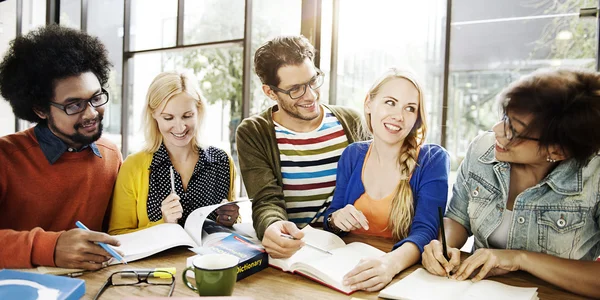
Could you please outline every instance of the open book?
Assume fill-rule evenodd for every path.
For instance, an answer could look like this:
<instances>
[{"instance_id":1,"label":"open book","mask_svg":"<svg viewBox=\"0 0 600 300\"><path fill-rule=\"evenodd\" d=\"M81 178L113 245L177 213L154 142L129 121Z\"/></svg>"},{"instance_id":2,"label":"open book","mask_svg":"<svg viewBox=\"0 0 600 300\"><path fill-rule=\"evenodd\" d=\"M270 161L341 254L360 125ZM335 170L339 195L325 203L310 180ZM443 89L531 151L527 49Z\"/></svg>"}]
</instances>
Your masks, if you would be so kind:
<instances>
[{"instance_id":1,"label":"open book","mask_svg":"<svg viewBox=\"0 0 600 300\"><path fill-rule=\"evenodd\" d=\"M517 300L537 300L537 288L530 288L516 287L490 280L483 280L474 283L469 280L459 281L431 274L423 268L419 268L406 277L382 290L379 294L380 298L395 299L417 300L426 299L473 300L477 299L496 300L506 299Z\"/></svg>"},{"instance_id":2,"label":"open book","mask_svg":"<svg viewBox=\"0 0 600 300\"><path fill-rule=\"evenodd\" d=\"M242 205L250 204L247 198L235 201L222 203L214 205L198 208L191 213L186 220L184 228L177 224L168 223L160 224L133 232L114 236L121 243L121 247L112 247L125 254L124 259L129 262L141 259L174 247L185 246L195 248L203 245L203 234L205 238L211 234L203 233L203 227L208 215L221 206L233 203L237 203L240 207L240 212ZM72 269L49 267L39 267L28 269L18 269L22 271L48 274L63 275L77 273L84 270L78 269ZM253 233L247 227L252 227L252 224L242 224L233 224L233 231L243 235ZM122 263L113 257L109 262L110 265L118 264ZM253 236L247 238L256 238L255 232ZM236 228L241 228L239 233ZM220 240L225 236L221 235Z\"/></svg>"},{"instance_id":3,"label":"open book","mask_svg":"<svg viewBox=\"0 0 600 300\"><path fill-rule=\"evenodd\" d=\"M305 235L303 239L305 243L313 245L333 253L328 254L308 246L303 247L288 259L276 259L269 257L269 264L272 266L287 272L297 273L311 279L337 290L346 294L350 294L355 291L342 284L343 277L357 265L361 259L371 257L378 257L386 253L367 244L356 242L347 244L338 236L330 232L314 229L308 225L302 229Z\"/></svg>"}]
</instances>

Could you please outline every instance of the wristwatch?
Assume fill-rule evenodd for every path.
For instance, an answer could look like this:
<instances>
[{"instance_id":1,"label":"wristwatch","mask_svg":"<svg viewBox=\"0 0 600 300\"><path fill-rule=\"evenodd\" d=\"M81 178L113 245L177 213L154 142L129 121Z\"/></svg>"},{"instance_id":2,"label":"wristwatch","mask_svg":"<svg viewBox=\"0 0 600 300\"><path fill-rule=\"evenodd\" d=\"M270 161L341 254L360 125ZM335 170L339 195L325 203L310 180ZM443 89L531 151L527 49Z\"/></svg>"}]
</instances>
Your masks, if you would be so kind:
<instances>
[{"instance_id":1,"label":"wristwatch","mask_svg":"<svg viewBox=\"0 0 600 300\"><path fill-rule=\"evenodd\" d=\"M333 233L338 234L342 233L343 231L343 230L339 228L334 224L333 217L333 213L329 215L326 221L328 226Z\"/></svg>"}]
</instances>

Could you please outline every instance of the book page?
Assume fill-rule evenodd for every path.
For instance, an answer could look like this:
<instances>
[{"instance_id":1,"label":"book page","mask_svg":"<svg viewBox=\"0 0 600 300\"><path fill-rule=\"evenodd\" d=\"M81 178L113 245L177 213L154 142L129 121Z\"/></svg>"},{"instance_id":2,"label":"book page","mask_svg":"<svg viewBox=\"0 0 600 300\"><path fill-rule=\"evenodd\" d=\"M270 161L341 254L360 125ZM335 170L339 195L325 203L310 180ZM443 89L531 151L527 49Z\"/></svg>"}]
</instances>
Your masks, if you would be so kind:
<instances>
[{"instance_id":1,"label":"book page","mask_svg":"<svg viewBox=\"0 0 600 300\"><path fill-rule=\"evenodd\" d=\"M312 268L320 271L333 281L341 283L344 276L349 272L359 263L361 259L372 257L379 257L385 254L385 252L364 243L354 242L343 247L331 250L333 255L324 256L318 259L302 262L302 265L310 266ZM305 268L303 266L297 268Z\"/></svg>"},{"instance_id":2,"label":"book page","mask_svg":"<svg viewBox=\"0 0 600 300\"><path fill-rule=\"evenodd\" d=\"M160 224L138 231L121 235L112 236L121 242L121 247L113 247L125 253L125 261L131 261L143 258L170 248L178 246L184 246L197 247L198 245L191 239L183 228L177 224L165 224Z\"/></svg>"},{"instance_id":3,"label":"book page","mask_svg":"<svg viewBox=\"0 0 600 300\"><path fill-rule=\"evenodd\" d=\"M537 288L531 288L517 287L490 280L483 280L472 284L462 297L461 299L468 300L472 300L485 298L487 300L501 300L505 299L518 300L532 300L537 299Z\"/></svg>"},{"instance_id":4,"label":"book page","mask_svg":"<svg viewBox=\"0 0 600 300\"><path fill-rule=\"evenodd\" d=\"M474 283L469 280L459 281L431 274L423 268L419 268L406 277L395 283L387 287L380 292L379 297L390 299L431 299L468 300L475 299L498 300L502 299L521 300L530 300L537 299L537 288L526 288L516 287L497 282L490 280L484 280Z\"/></svg>"},{"instance_id":5,"label":"book page","mask_svg":"<svg viewBox=\"0 0 600 300\"><path fill-rule=\"evenodd\" d=\"M456 300L461 299L461 295L468 289L472 282L468 280L464 281L459 281L445 277L431 274L423 268L419 268L401 280L385 288L379 293L379 297L390 299L404 299L408 300L427 299L441 299ZM484 293L484 298L490 295Z\"/></svg>"},{"instance_id":6,"label":"book page","mask_svg":"<svg viewBox=\"0 0 600 300\"><path fill-rule=\"evenodd\" d=\"M184 227L185 230L188 234L198 245L202 245L202 230L204 223L206 219L209 215L211 213L219 207L224 205L249 201L249 198L243 198L238 200L230 202L224 202L217 204L198 208L191 213L186 220Z\"/></svg>"},{"instance_id":7,"label":"book page","mask_svg":"<svg viewBox=\"0 0 600 300\"><path fill-rule=\"evenodd\" d=\"M305 235L302 240L306 243L313 245L325 250L330 250L345 246L344 242L341 238L334 234L326 231L312 228L309 224L301 230ZM308 246L304 246L288 259L276 259L269 256L269 264L280 268L285 271L290 271L294 270L294 265L299 262L304 262L312 260L317 260L331 255Z\"/></svg>"}]
</instances>

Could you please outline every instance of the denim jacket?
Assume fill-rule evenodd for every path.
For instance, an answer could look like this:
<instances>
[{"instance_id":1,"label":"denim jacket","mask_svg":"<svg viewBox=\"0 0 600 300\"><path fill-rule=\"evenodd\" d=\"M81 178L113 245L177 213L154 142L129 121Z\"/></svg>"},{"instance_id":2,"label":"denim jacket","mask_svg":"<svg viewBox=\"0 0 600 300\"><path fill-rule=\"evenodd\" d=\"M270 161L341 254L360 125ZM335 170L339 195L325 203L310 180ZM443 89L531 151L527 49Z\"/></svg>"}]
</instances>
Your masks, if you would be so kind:
<instances>
[{"instance_id":1,"label":"denim jacket","mask_svg":"<svg viewBox=\"0 0 600 300\"><path fill-rule=\"evenodd\" d=\"M567 160L562 162L538 184L525 190L517 196L514 203L512 223L508 231L507 249L517 249L550 254L559 257L580 260L595 260L600 254L600 181L600 157L596 154L585 168L577 168L574 160ZM469 234L474 234L474 248L491 248L488 242L489 235L500 225L508 197L510 173L510 164L496 160L494 151L495 141L494 133L489 132L479 136L471 143L466 156L459 169L446 217L453 219L465 227Z\"/></svg>"}]
</instances>

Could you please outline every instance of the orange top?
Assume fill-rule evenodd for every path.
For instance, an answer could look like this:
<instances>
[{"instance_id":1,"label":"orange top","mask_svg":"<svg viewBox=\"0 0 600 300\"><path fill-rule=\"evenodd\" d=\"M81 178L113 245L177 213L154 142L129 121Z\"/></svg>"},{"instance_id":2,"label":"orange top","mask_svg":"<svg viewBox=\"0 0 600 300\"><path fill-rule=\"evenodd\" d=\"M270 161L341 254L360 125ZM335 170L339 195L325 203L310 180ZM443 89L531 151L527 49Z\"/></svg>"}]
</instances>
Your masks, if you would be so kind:
<instances>
[{"instance_id":1,"label":"orange top","mask_svg":"<svg viewBox=\"0 0 600 300\"><path fill-rule=\"evenodd\" d=\"M55 266L54 251L59 236L63 231L75 228L75 222L79 220L94 231L101 231L119 168L122 160L121 155L115 145L102 138L95 142L103 158L95 156L89 147L80 152L66 152L51 166L43 154L34 132L34 127L24 131L2 137L0 141L0 243L0 268L30 268L38 265L47 266Z\"/></svg>"},{"instance_id":2,"label":"orange top","mask_svg":"<svg viewBox=\"0 0 600 300\"><path fill-rule=\"evenodd\" d=\"M369 222L369 230L359 229L353 231L353 233L370 235L391 238L392 236L392 232L391 228L387 228L389 219L389 213L391 210L391 204L394 197L393 193L381 199L373 199L365 192L355 201L354 205L356 209L361 211ZM362 170L362 177L364 183L364 173L366 162L370 154L372 148L371 144L364 160Z\"/></svg>"}]
</instances>

